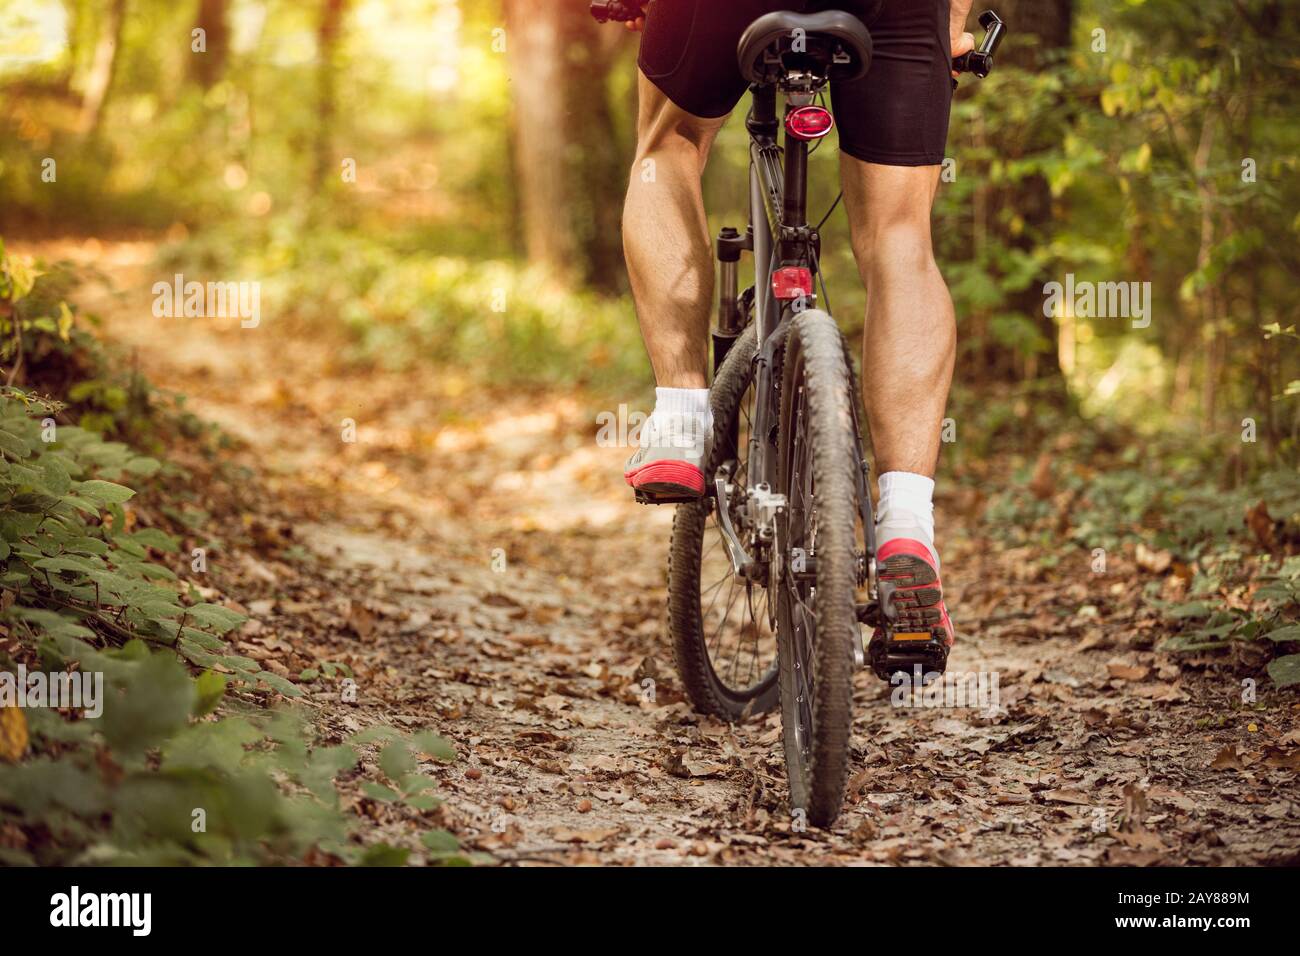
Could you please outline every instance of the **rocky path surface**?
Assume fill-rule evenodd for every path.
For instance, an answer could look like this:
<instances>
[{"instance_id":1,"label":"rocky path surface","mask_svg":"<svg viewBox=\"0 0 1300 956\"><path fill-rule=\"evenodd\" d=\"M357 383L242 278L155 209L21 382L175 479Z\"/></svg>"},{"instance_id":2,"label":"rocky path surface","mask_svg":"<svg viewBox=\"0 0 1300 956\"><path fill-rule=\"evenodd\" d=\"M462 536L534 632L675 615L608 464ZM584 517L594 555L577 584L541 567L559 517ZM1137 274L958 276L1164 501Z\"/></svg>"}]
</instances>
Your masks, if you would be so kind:
<instances>
[{"instance_id":1,"label":"rocky path surface","mask_svg":"<svg viewBox=\"0 0 1300 956\"><path fill-rule=\"evenodd\" d=\"M1196 864L1300 863L1300 743L1295 698L1261 688L1258 707L1242 705L1240 679L1219 661L1179 661L1153 650L1159 628L1135 599L1137 570L1117 557L1105 576L1087 573L1087 556L1065 555L1055 572L1029 554L999 553L962 500L941 498L939 522L959 639L951 669L998 674L999 708L891 707L891 689L864 672L857 678L854 767L848 806L832 832L803 829L789 814L776 715L730 726L695 715L681 696L664 630L664 575L670 512L635 507L620 480L623 449L598 447L592 413L579 394L479 394L464 371L431 368L403 375L351 371L333 343L270 315L255 330L207 319L156 319L149 308L153 248L146 243L26 249L93 260L121 291L86 290L82 298L106 319L106 336L136 352L141 369L159 386L187 393L190 407L245 443L235 456L252 470L246 518L267 542L264 552L238 554L224 591L254 618L237 636L239 650L291 675L328 661L347 663L357 679L357 702L345 702L330 679L306 684L323 739L376 722L434 728L457 744L460 760L440 767L440 822L490 859L513 863ZM377 839L418 848L408 811L349 795Z\"/></svg>"}]
</instances>

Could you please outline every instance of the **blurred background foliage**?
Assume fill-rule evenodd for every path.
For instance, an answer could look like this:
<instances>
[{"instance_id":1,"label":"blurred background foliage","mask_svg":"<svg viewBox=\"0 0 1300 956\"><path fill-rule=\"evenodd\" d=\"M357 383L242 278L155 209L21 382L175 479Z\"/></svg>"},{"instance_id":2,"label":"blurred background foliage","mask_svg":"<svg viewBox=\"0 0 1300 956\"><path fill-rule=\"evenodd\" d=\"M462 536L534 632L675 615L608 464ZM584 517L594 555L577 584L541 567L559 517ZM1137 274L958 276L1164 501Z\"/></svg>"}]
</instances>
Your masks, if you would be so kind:
<instances>
[{"instance_id":1,"label":"blurred background foliage","mask_svg":"<svg viewBox=\"0 0 1300 956\"><path fill-rule=\"evenodd\" d=\"M0 8L0 226L7 232L165 233L168 264L262 278L275 315L338 331L354 361L389 367L430 360L513 385L547 382L649 385L621 266L619 202L633 144L635 39L618 28L596 26L579 0L191 0L4 0ZM1242 459L1241 476L1275 460L1294 464L1300 439L1300 390L1292 283L1300 272L1297 99L1297 19L1280 0L1049 0L1001 0L1011 33L995 73L983 83L965 79L955 101L946 173L935 217L937 250L957 303L962 338L956 417L970 419L997 395L1019 396L1154 435L1182 433L1216 454ZM1151 325L1138 330L1122 319L1043 315L1043 284L1069 274L1081 281L1151 282ZM745 143L742 124L732 121L719 141L705 183L714 227L743 222ZM825 227L831 303L847 332L860 333L863 300L838 210ZM814 207L828 207L836 191L836 152L829 144L814 156ZM1243 449L1242 418L1257 421L1258 443ZM57 163L57 189L41 179L46 156Z\"/></svg>"},{"instance_id":2,"label":"blurred background foliage","mask_svg":"<svg viewBox=\"0 0 1300 956\"><path fill-rule=\"evenodd\" d=\"M632 150L635 38L589 20L582 2L503 0L193 0L6 0L0 4L0 226L7 231L167 231L178 261L259 276L271 286L281 314L330 323L341 318L356 360L390 365L428 358L468 364L504 381L649 381L624 298L618 202ZM963 323L960 382L972 392L1045 379L1089 417L1112 418L1151 433L1193 422L1201 435L1235 435L1244 416L1257 419L1261 445L1294 461L1300 402L1290 286L1297 274L1297 21L1278 0L1221 0L1191 5L1169 0L1003 0L999 10L1012 28L996 72L982 84L965 79L955 103L946 175L936 215L936 244ZM1122 320L1042 315L1042 285L1068 273L1080 280L1152 282L1151 327L1135 330ZM719 142L705 186L716 225L743 221L745 132L733 121ZM862 296L838 211L826 227L831 299L847 331L860 329ZM829 205L836 188L836 153L829 145L815 156L815 204ZM45 156L57 162L57 189L41 180ZM194 29L203 29L204 52L194 52Z\"/></svg>"},{"instance_id":3,"label":"blurred background foliage","mask_svg":"<svg viewBox=\"0 0 1300 956\"><path fill-rule=\"evenodd\" d=\"M628 399L648 405L651 383L621 265L620 202L634 147L636 37L592 22L583 0L0 0L0 232L13 238L61 235L159 238L159 272L262 281L263 314L337 341L340 354L360 372L429 367L430 388L451 399L468 389L573 389L594 411ZM1294 288L1300 269L1299 17L1284 0L996 0L1010 32L992 76L963 79L954 104L946 168L934 220L936 252L957 304L960 351L951 411L957 439L944 446L944 475L975 493L990 532L1017 542L1053 541L1065 506L1074 527L1163 543L1193 561L1210 542L1254 534L1251 548L1273 556L1297 551L1300 372ZM1045 282L1150 282L1149 325L1043 309ZM744 223L746 149L740 114L722 132L705 178L711 229ZM861 337L863 300L840 208L823 228L831 306L848 335ZM812 157L812 208L829 209L837 190L837 152L829 142ZM1263 503L1253 533L1242 511Z\"/></svg>"}]
</instances>

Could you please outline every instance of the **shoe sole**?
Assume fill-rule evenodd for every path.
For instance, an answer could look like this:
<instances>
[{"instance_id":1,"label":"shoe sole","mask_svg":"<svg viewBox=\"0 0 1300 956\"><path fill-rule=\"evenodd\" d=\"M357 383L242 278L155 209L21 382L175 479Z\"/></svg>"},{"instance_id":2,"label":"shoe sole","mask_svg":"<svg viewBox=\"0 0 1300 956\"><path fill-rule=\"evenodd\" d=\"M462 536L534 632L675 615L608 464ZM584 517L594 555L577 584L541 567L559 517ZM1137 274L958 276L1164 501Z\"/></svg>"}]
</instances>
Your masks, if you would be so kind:
<instances>
[{"instance_id":1,"label":"shoe sole","mask_svg":"<svg viewBox=\"0 0 1300 956\"><path fill-rule=\"evenodd\" d=\"M699 469L685 462L669 460L651 462L625 473L625 480L638 494L638 498L684 498L695 499L703 496L705 489L703 476Z\"/></svg>"},{"instance_id":2,"label":"shoe sole","mask_svg":"<svg viewBox=\"0 0 1300 956\"><path fill-rule=\"evenodd\" d=\"M912 627L925 630L942 622L942 589L934 568L920 557L900 552L886 559L879 573L880 580L890 582L893 586L891 600L896 616L894 630L899 631Z\"/></svg>"}]
</instances>

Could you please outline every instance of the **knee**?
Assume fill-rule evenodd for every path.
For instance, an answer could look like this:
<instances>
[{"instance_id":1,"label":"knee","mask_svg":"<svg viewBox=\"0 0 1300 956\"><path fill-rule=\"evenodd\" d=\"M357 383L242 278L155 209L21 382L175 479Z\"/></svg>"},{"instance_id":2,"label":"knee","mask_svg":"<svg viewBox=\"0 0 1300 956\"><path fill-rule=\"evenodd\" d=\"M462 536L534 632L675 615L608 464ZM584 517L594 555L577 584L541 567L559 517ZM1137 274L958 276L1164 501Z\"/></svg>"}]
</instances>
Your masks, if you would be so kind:
<instances>
[{"instance_id":1,"label":"knee","mask_svg":"<svg viewBox=\"0 0 1300 956\"><path fill-rule=\"evenodd\" d=\"M928 217L892 217L866 221L861 229L855 229L852 239L853 248L860 270L865 274L886 268L892 273L904 272L911 273L925 272L937 268L934 257Z\"/></svg>"},{"instance_id":2,"label":"knee","mask_svg":"<svg viewBox=\"0 0 1300 956\"><path fill-rule=\"evenodd\" d=\"M702 171L706 162L710 148L721 122L715 123L684 115L675 110L676 115L655 117L638 130L636 159L634 165L634 173L645 173L647 160L694 166Z\"/></svg>"}]
</instances>

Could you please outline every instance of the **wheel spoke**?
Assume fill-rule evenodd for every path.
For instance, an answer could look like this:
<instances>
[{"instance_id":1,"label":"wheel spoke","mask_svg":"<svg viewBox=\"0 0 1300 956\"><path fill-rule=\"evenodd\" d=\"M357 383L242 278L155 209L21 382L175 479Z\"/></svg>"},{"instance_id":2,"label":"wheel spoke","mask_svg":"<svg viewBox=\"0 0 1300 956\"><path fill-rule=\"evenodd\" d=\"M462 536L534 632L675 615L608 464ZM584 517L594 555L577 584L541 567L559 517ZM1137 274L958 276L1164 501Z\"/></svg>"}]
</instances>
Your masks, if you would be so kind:
<instances>
[{"instance_id":1,"label":"wheel spoke","mask_svg":"<svg viewBox=\"0 0 1300 956\"><path fill-rule=\"evenodd\" d=\"M737 576L731 562L730 545L722 525L722 509L726 509L738 540L747 551L754 547L746 507L749 477L748 460L756 403L756 392L751 382L736 410L736 459L721 464L718 474L726 474L730 493L713 501L705 516L698 579L701 637L713 676L730 692L737 695L753 694L773 686L776 670L776 642L771 598L765 582ZM757 560L766 560L762 553L750 555Z\"/></svg>"}]
</instances>

